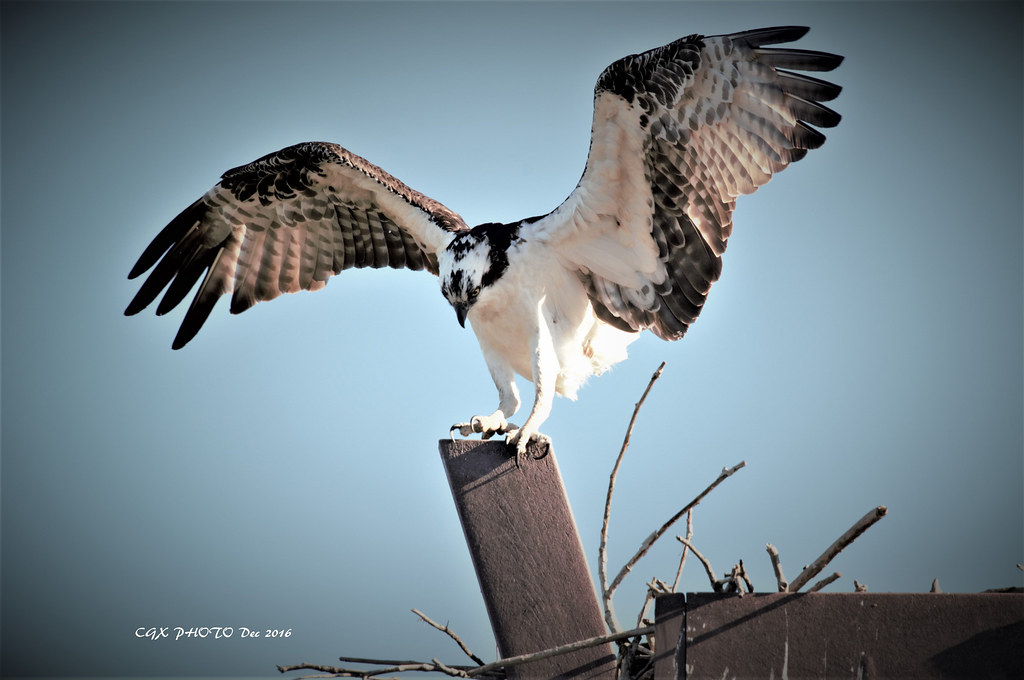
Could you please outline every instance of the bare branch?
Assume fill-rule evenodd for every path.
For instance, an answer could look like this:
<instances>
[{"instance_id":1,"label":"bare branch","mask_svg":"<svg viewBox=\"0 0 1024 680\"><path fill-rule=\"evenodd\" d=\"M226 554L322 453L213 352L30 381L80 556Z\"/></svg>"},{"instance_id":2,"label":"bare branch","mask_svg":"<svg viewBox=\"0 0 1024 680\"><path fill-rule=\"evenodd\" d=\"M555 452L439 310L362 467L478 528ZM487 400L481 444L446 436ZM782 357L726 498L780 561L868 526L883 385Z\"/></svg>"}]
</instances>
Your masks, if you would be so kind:
<instances>
[{"instance_id":1,"label":"bare branch","mask_svg":"<svg viewBox=\"0 0 1024 680\"><path fill-rule=\"evenodd\" d=\"M747 588L747 592L754 593L754 588L752 583L749 578L742 560L741 558L739 561L739 570L738 574L743 581Z\"/></svg>"},{"instance_id":2,"label":"bare branch","mask_svg":"<svg viewBox=\"0 0 1024 680\"><path fill-rule=\"evenodd\" d=\"M444 664L434 657L431 662L437 669L446 674L455 677L468 677L465 672L457 668L448 666Z\"/></svg>"},{"instance_id":3,"label":"bare branch","mask_svg":"<svg viewBox=\"0 0 1024 680\"><path fill-rule=\"evenodd\" d=\"M285 666L278 665L277 668L280 673L285 673L300 670L314 670L322 672L329 673L329 675L323 676L301 676L295 680L304 680L308 678L339 677L347 677L345 675L341 675L346 669L336 667L313 664L302 663L293 665ZM350 675L348 677L354 677Z\"/></svg>"},{"instance_id":4,"label":"bare branch","mask_svg":"<svg viewBox=\"0 0 1024 680\"><path fill-rule=\"evenodd\" d=\"M614 633L586 639L544 650L512 657L475 667L449 666L435 659L430 662L404 661L398 662L350 657L340 657L342 662L386 665L382 668L363 670L311 664L300 664L289 666L278 666L278 670L282 673L298 670L313 670L328 673L335 677L374 678L378 680L380 675L388 673L425 672L440 672L453 677L468 678L493 677L500 674L501 670L606 643L654 633L654 626L646 626L623 632Z\"/></svg>"},{"instance_id":5,"label":"bare branch","mask_svg":"<svg viewBox=\"0 0 1024 680\"><path fill-rule=\"evenodd\" d=\"M644 603L638 616L636 626L640 627L643 623L645 616L650 605L654 600L657 593L654 589L652 584L648 584L648 587Z\"/></svg>"},{"instance_id":6,"label":"bare branch","mask_svg":"<svg viewBox=\"0 0 1024 680\"><path fill-rule=\"evenodd\" d=\"M789 589L789 585L783 574L779 553L776 547L768 542L766 549L769 555L777 581L778 587L778 592L787 592Z\"/></svg>"},{"instance_id":7,"label":"bare branch","mask_svg":"<svg viewBox=\"0 0 1024 680\"><path fill-rule=\"evenodd\" d=\"M934 578L932 583L930 591L932 593L942 593L941 587L940 587L938 578Z\"/></svg>"},{"instance_id":8,"label":"bare branch","mask_svg":"<svg viewBox=\"0 0 1024 680\"><path fill-rule=\"evenodd\" d=\"M473 654L459 637L445 625L443 626L433 621L421 612L416 609L410 610L427 624L446 634L456 642L462 651L476 663L482 666L485 662L477 656Z\"/></svg>"},{"instance_id":9,"label":"bare branch","mask_svg":"<svg viewBox=\"0 0 1024 680\"><path fill-rule=\"evenodd\" d=\"M617 680L638 680L645 679L650 680L653 676L653 640L649 637L645 645L642 641L642 635L636 635L627 644L619 646L619 651Z\"/></svg>"},{"instance_id":10,"label":"bare branch","mask_svg":"<svg viewBox=\"0 0 1024 680\"><path fill-rule=\"evenodd\" d=\"M744 566L741 559L738 564L734 565L728 573L724 574L725 578L717 583L724 587L724 591L730 593L735 593L742 598L745 592L754 593L753 586L748 577ZM744 589L745 585L746 591Z\"/></svg>"},{"instance_id":11,"label":"bare branch","mask_svg":"<svg viewBox=\"0 0 1024 680\"><path fill-rule=\"evenodd\" d=\"M631 640L625 648L620 648L620 653L618 663L618 671L617 676L618 680L632 680L630 672L639 644L639 635Z\"/></svg>"},{"instance_id":12,"label":"bare branch","mask_svg":"<svg viewBox=\"0 0 1024 680\"><path fill-rule=\"evenodd\" d=\"M676 538L694 554L704 567L714 592L721 592L722 588L722 583L716 578L715 573L709 561L685 538L677 536Z\"/></svg>"},{"instance_id":13,"label":"bare branch","mask_svg":"<svg viewBox=\"0 0 1024 680\"><path fill-rule=\"evenodd\" d=\"M609 628L613 632L619 631L612 604L612 594L614 590L607 587L607 540L611 502L617 474L625 453L628 448L639 411L654 384L661 375L666 364L664 360L655 371L641 397L635 406L619 453L610 476L604 511L599 550L599 560L598 569L606 622Z\"/></svg>"},{"instance_id":14,"label":"bare branch","mask_svg":"<svg viewBox=\"0 0 1024 680\"><path fill-rule=\"evenodd\" d=\"M610 586L604 590L605 601L610 601L612 593L629 573L634 565L646 554L657 540L679 519L697 505L713 490L726 479L745 466L745 460L731 468L725 467L717 478L702 492L667 521L656 531L647 537L633 556L622 568Z\"/></svg>"},{"instance_id":15,"label":"bare branch","mask_svg":"<svg viewBox=\"0 0 1024 680\"><path fill-rule=\"evenodd\" d=\"M672 585L671 592L676 592L685 563L688 552L688 547L684 545L678 568ZM685 538L689 541L692 540L693 530L692 507L687 513L687 530Z\"/></svg>"},{"instance_id":16,"label":"bare branch","mask_svg":"<svg viewBox=\"0 0 1024 680\"><path fill-rule=\"evenodd\" d=\"M374 659L359 657L341 656L338 660L348 663L370 664L395 666L414 665L424 663L419 661L413 660Z\"/></svg>"},{"instance_id":17,"label":"bare branch","mask_svg":"<svg viewBox=\"0 0 1024 680\"><path fill-rule=\"evenodd\" d=\"M672 592L669 585L660 579L654 577L648 585L649 588L653 590L657 594L664 594Z\"/></svg>"},{"instance_id":18,"label":"bare branch","mask_svg":"<svg viewBox=\"0 0 1024 680\"><path fill-rule=\"evenodd\" d=\"M730 572L726 573L724 581L725 587L725 592L729 592L736 593L738 597L743 597L744 593L742 581L739 575L740 566L738 564L733 566Z\"/></svg>"},{"instance_id":19,"label":"bare branch","mask_svg":"<svg viewBox=\"0 0 1024 680\"><path fill-rule=\"evenodd\" d=\"M854 585L855 587L854 592L867 592L868 588L866 584L862 584L855 580L854 581Z\"/></svg>"},{"instance_id":20,"label":"bare branch","mask_svg":"<svg viewBox=\"0 0 1024 680\"><path fill-rule=\"evenodd\" d=\"M289 665L283 666L278 664L277 668L280 673L285 673L300 670L314 670L331 674L332 677L343 676L347 669L332 666L328 666L316 664L301 663L299 664ZM348 677L352 677L350 674Z\"/></svg>"},{"instance_id":21,"label":"bare branch","mask_svg":"<svg viewBox=\"0 0 1024 680\"><path fill-rule=\"evenodd\" d=\"M789 586L790 592L796 592L827 566L831 560L876 522L886 515L888 509L884 506L878 506L859 520L830 546L826 549L824 553L808 566L803 571Z\"/></svg>"},{"instance_id":22,"label":"bare branch","mask_svg":"<svg viewBox=\"0 0 1024 680\"><path fill-rule=\"evenodd\" d=\"M809 588L806 592L810 593L817 592L840 578L842 573L838 572L834 572L833 574L817 582Z\"/></svg>"},{"instance_id":23,"label":"bare branch","mask_svg":"<svg viewBox=\"0 0 1024 680\"><path fill-rule=\"evenodd\" d=\"M508 668L599 645L641 635L654 633L654 625L622 632L612 633L583 640L540 651L507 658L472 669L467 672L467 677L478 677L500 668Z\"/></svg>"},{"instance_id":24,"label":"bare branch","mask_svg":"<svg viewBox=\"0 0 1024 680\"><path fill-rule=\"evenodd\" d=\"M314 670L330 674L326 676L303 676L295 680L316 677L329 677L372 678L376 680L397 680L397 678L384 679L380 676L387 674L396 674L412 672L439 672L452 677L466 678L470 677L468 673L480 667L447 665L435 658L428 662L409 660L397 660L342 656L338 659L343 662L378 666L377 668L359 669L303 663L289 666L277 666L279 672L284 673L299 670ZM502 674L496 673L473 674L474 676L491 677Z\"/></svg>"},{"instance_id":25,"label":"bare branch","mask_svg":"<svg viewBox=\"0 0 1024 680\"><path fill-rule=\"evenodd\" d=\"M381 680L380 676L389 673L401 673L417 671L426 672L440 672L450 676L465 678L469 677L465 671L458 668L450 667L435 661L429 663L419 662L412 662L372 669L354 669L314 664L300 664L289 666L278 666L279 672L284 673L299 670L314 670L327 673L332 677L373 678ZM363 660L358 663L381 663L371 660ZM345 660L344 656L341 660Z\"/></svg>"}]
</instances>

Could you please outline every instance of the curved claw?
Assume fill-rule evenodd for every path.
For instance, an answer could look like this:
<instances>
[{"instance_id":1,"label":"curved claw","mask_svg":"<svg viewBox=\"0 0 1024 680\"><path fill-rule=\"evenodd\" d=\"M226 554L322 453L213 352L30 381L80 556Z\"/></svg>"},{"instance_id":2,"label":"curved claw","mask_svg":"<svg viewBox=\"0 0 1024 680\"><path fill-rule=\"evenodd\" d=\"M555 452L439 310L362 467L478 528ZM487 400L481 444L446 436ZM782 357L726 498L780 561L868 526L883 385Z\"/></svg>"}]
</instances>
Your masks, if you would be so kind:
<instances>
[{"instance_id":1,"label":"curved claw","mask_svg":"<svg viewBox=\"0 0 1024 680\"><path fill-rule=\"evenodd\" d=\"M493 416L473 416L469 422L457 423L450 428L450 438L454 440L454 434L456 429L464 438L478 433L482 435L483 440L489 439L496 434L505 434L516 427L508 422L504 418Z\"/></svg>"},{"instance_id":2,"label":"curved claw","mask_svg":"<svg viewBox=\"0 0 1024 680\"><path fill-rule=\"evenodd\" d=\"M455 438L454 435L457 429L462 436L468 436L473 432L466 429L470 427L470 423L456 423L451 426L449 433L450 439L454 441Z\"/></svg>"},{"instance_id":3,"label":"curved claw","mask_svg":"<svg viewBox=\"0 0 1024 680\"><path fill-rule=\"evenodd\" d=\"M551 444L551 438L539 432L532 432L524 437L524 429L518 429L509 432L506 442L509 446L515 448L515 463L517 468L520 467L520 461L525 455L529 444L534 443L540 443L546 445L545 453L536 457L539 459L545 457L550 450Z\"/></svg>"}]
</instances>

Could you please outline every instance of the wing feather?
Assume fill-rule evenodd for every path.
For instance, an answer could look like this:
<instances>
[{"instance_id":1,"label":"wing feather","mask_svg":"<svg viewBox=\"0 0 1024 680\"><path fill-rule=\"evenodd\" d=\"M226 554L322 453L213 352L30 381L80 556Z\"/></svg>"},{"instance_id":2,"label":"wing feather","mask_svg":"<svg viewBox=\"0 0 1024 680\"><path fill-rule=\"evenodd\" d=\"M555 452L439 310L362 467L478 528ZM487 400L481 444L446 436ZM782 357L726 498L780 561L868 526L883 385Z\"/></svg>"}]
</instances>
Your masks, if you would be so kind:
<instances>
[{"instance_id":1,"label":"wing feather","mask_svg":"<svg viewBox=\"0 0 1024 680\"><path fill-rule=\"evenodd\" d=\"M227 172L215 186L170 222L145 249L128 276L133 279L152 269L124 313L138 314L164 292L156 311L163 315L178 305L202 279L172 346L179 349L197 333L221 296L231 294L230 312L239 313L259 302L287 293L323 288L329 277L351 267L427 269L437 274L437 254L458 232L468 229L462 219L443 205L415 191L366 160L334 144L311 142L289 147Z\"/></svg>"},{"instance_id":2,"label":"wing feather","mask_svg":"<svg viewBox=\"0 0 1024 680\"><path fill-rule=\"evenodd\" d=\"M796 71L829 71L841 64L842 56L790 47L765 47L795 41L808 32L806 27L782 26L709 37L695 35L614 62L598 77L590 154L580 184L559 208L531 225L533 236L549 240L565 266L578 272L598 316L616 327L637 331L648 328L664 339L679 339L697 318L712 284L718 279L737 197L757 190L773 176L825 142L819 129L837 126L841 115L821 103L838 97L840 86Z\"/></svg>"},{"instance_id":3,"label":"wing feather","mask_svg":"<svg viewBox=\"0 0 1024 680\"><path fill-rule=\"evenodd\" d=\"M355 232L359 228L358 221L349 207L343 206L337 209L339 222L348 226L340 230L335 241L335 268L339 271L356 265L356 253Z\"/></svg>"}]
</instances>

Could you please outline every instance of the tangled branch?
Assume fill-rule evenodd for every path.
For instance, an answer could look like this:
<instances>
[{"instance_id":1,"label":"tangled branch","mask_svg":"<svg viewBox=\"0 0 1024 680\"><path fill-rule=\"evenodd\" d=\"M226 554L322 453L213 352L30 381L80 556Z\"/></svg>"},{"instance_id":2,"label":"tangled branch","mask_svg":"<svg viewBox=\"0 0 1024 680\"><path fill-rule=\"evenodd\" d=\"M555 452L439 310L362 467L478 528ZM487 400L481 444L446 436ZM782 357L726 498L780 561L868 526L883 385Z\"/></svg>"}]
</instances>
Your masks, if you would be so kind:
<instances>
[{"instance_id":1,"label":"tangled branch","mask_svg":"<svg viewBox=\"0 0 1024 680\"><path fill-rule=\"evenodd\" d=\"M712 491L719 485L746 465L745 461L742 461L731 468L727 467L722 470L718 477L690 502L665 522L661 527L646 538L637 551L623 567L611 584L605 591L605 599L610 602L611 595L629 573L633 567L650 549L659 538L679 519L697 505Z\"/></svg>"},{"instance_id":2,"label":"tangled branch","mask_svg":"<svg viewBox=\"0 0 1024 680\"><path fill-rule=\"evenodd\" d=\"M330 674L331 677L378 678L383 674L413 672L440 672L453 677L466 678L495 678L504 677L506 669L595 646L650 634L654 632L654 625L641 628L594 637L539 651L506 658L495 662L474 667L458 666L449 666L433 658L430 662L377 660L352 657L339 657L344 662L382 665L379 669L356 669L305 663L287 666L278 666L278 670L282 673L300 670L314 670Z\"/></svg>"}]
</instances>

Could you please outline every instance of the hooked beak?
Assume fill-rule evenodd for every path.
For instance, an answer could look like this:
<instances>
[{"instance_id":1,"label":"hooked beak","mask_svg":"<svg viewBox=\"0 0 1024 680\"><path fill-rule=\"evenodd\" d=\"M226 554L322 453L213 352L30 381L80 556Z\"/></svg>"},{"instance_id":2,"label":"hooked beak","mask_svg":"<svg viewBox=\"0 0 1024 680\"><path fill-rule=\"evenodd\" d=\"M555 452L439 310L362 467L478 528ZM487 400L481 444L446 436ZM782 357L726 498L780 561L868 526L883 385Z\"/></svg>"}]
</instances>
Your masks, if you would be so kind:
<instances>
[{"instance_id":1,"label":"hooked beak","mask_svg":"<svg viewBox=\"0 0 1024 680\"><path fill-rule=\"evenodd\" d=\"M468 305L464 304L455 304L454 306L459 324L463 328L465 328L465 323L468 312Z\"/></svg>"}]
</instances>

